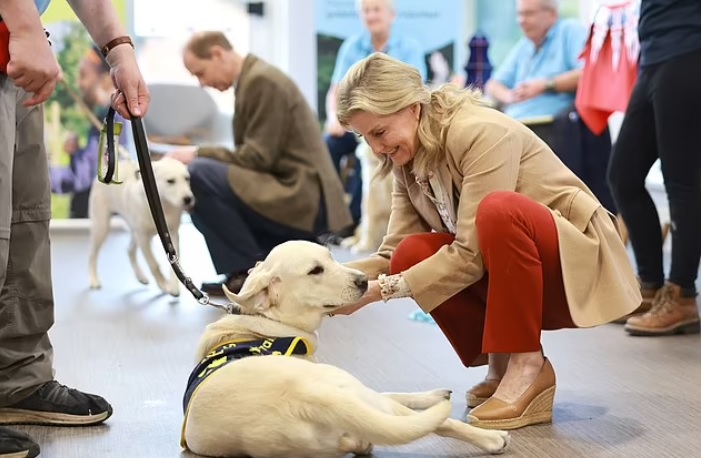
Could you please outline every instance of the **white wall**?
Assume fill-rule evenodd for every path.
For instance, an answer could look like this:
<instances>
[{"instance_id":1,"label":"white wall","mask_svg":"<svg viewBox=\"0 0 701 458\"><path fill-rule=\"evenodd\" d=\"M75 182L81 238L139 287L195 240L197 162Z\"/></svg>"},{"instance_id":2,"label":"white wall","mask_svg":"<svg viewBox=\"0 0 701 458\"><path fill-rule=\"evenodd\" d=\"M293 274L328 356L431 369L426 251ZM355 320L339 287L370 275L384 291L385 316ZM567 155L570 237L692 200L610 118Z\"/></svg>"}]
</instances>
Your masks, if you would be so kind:
<instances>
[{"instance_id":1,"label":"white wall","mask_svg":"<svg viewBox=\"0 0 701 458\"><path fill-rule=\"evenodd\" d=\"M253 53L289 74L298 85L313 108L317 107L317 94L315 16L315 2L324 0L264 0L264 16L249 15L246 30L241 30L242 18L236 19L237 27L228 31L241 51ZM456 60L456 70L460 71L467 57L466 43L476 30L475 14L476 0L465 0L463 25L458 37ZM165 65L162 59L144 59L142 63L149 74L159 80L173 78L180 80L186 76L182 72L180 59L172 59L171 65ZM597 4L609 0L580 0L581 19L587 23ZM206 0L215 3L230 3L228 8L235 10L237 15L245 14L246 0ZM169 55L178 55L180 43L173 43L172 37L162 41L171 41ZM229 108L228 93L226 97L217 97L221 102L222 108ZM497 1L516 1L514 0L493 0ZM163 56L161 47L159 54ZM178 69L170 68L177 65Z\"/></svg>"},{"instance_id":2,"label":"white wall","mask_svg":"<svg viewBox=\"0 0 701 458\"><path fill-rule=\"evenodd\" d=\"M139 39L138 56L139 64L145 79L149 84L162 83L197 85L198 81L185 68L182 62L182 50L194 31L219 30L225 33L238 52L247 53L251 45L252 29L244 4L237 1L225 0L199 0L197 12L185 15L172 12L168 15L157 14L160 9L173 10L172 3L176 6L190 0L132 0L131 7L137 16L131 25L131 33ZM206 90L216 102L220 111L230 115L233 111L233 90L221 92L208 87ZM188 8L179 8L182 12ZM215 22L212 18L218 18Z\"/></svg>"},{"instance_id":3,"label":"white wall","mask_svg":"<svg viewBox=\"0 0 701 458\"><path fill-rule=\"evenodd\" d=\"M284 71L297 83L310 104L313 108L317 106L316 84L317 78L315 23L314 6L315 0L264 0L264 17L251 16L250 29L249 51L253 53Z\"/></svg>"}]
</instances>

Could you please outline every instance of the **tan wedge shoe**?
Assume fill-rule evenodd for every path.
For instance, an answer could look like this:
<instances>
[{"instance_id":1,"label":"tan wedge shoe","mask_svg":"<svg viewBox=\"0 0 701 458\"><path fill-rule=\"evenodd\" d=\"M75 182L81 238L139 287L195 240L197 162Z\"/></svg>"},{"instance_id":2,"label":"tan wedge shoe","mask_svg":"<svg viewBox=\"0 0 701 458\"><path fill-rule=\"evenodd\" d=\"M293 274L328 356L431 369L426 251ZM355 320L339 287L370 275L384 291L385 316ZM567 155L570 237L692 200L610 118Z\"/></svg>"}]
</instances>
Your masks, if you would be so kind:
<instances>
[{"instance_id":1,"label":"tan wedge shoe","mask_svg":"<svg viewBox=\"0 0 701 458\"><path fill-rule=\"evenodd\" d=\"M466 394L467 406L471 408L476 407L485 402L492 396L498 387L500 380L486 379L471 388Z\"/></svg>"},{"instance_id":2,"label":"tan wedge shoe","mask_svg":"<svg viewBox=\"0 0 701 458\"><path fill-rule=\"evenodd\" d=\"M486 429L492 429L511 430L542 423L550 423L552 419L553 406L556 387L556 379L554 370L549 360L546 357L540 373L529 388L522 394L516 402L510 404L494 397L489 398L486 402L471 410L467 417L468 422L474 426Z\"/></svg>"}]
</instances>

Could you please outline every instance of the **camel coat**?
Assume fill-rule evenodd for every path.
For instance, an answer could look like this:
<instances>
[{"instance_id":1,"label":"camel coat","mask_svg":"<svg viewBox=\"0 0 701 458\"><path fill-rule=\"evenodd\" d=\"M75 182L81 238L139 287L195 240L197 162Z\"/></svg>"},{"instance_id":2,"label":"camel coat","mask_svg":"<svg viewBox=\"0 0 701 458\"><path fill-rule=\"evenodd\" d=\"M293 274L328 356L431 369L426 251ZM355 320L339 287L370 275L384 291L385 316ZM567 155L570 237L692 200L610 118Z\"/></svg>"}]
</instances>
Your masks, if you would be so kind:
<instances>
[{"instance_id":1,"label":"camel coat","mask_svg":"<svg viewBox=\"0 0 701 458\"><path fill-rule=\"evenodd\" d=\"M353 224L350 213L344 201L344 191L325 144L317 118L296 84L283 72L252 55L245 58L241 74L235 87L235 112L233 122L235 152L221 147L200 147L199 156L212 158L229 164L229 179L232 190L252 209L271 220L302 231L313 232L322 196L326 206L326 230L333 232Z\"/></svg>"},{"instance_id":2,"label":"camel coat","mask_svg":"<svg viewBox=\"0 0 701 458\"><path fill-rule=\"evenodd\" d=\"M564 285L573 322L580 327L590 327L610 322L633 311L642 303L639 286L630 261L617 229L615 217L602 207L593 194L559 159L546 144L522 124L493 109L470 104L457 113L446 134L445 147L446 161L437 172L445 189L453 191L457 222L456 241L402 273L414 298L424 311L429 312L460 291L478 281L485 273L476 232L475 217L478 205L487 194L496 191L515 191L543 204L552 212L557 228ZM409 167L395 168L392 210L387 234L377 253L367 258L347 263L375 278L381 273L388 273L390 256L400 241L407 235L431 231L446 232L438 211L427 195L422 192Z\"/></svg>"}]
</instances>

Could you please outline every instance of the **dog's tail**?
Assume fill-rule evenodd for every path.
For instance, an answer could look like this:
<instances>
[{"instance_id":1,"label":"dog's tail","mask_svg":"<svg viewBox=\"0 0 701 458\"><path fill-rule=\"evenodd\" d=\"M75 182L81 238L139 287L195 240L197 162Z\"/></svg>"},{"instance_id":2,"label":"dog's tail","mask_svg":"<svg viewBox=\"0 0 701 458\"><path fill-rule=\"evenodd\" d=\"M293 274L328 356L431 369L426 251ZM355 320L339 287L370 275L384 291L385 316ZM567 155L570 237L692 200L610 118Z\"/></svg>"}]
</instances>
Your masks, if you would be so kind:
<instances>
[{"instance_id":1,"label":"dog's tail","mask_svg":"<svg viewBox=\"0 0 701 458\"><path fill-rule=\"evenodd\" d=\"M311 399L307 399L308 403L300 414L308 421L342 428L347 432L358 438L377 445L400 445L405 444L430 434L450 416L452 410L450 401L446 400L413 415L393 415L367 403L362 399L345 390L335 387L316 388Z\"/></svg>"}]
</instances>

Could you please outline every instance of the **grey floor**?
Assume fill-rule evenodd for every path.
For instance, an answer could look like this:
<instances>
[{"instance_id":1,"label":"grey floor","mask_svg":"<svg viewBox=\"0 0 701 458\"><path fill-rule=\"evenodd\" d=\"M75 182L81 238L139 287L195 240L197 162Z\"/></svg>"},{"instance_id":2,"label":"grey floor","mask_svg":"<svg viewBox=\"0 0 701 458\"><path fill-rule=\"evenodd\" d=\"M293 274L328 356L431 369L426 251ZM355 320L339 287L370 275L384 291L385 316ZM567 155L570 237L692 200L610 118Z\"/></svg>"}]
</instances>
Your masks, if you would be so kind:
<instances>
[{"instance_id":1,"label":"grey floor","mask_svg":"<svg viewBox=\"0 0 701 458\"><path fill-rule=\"evenodd\" d=\"M53 237L54 274L56 297L56 324L50 333L56 349L55 364L58 381L106 396L115 408L115 414L104 426L89 428L16 427L35 436L43 450L41 457L115 457L144 458L193 456L180 450L181 396L193 362L193 347L204 326L219 316L218 310L197 304L184 289L178 301L160 295L155 286L142 286L135 281L126 258L127 235L117 232L108 239L99 261L103 290L88 291L86 261L87 233L56 232ZM513 431L512 446L506 457L701 457L701 390L701 338L694 336L648 339L627 337L619 326L609 325L594 329L561 331L544 334L544 348L555 367L559 381L553 424ZM326 321L321 331L320 359L347 369L378 390L421 390L445 387L454 390L454 417L465 416L464 391L483 377L484 368L464 369L436 327L407 319L416 306L407 300L373 306L351 317L337 317ZM376 449L375 456L385 458L485 456L477 449L448 439L426 438L408 446ZM190 225L183 228L182 265L197 284L213 275L203 241ZM338 259L347 259L349 254L339 250ZM153 242L160 257L160 244Z\"/></svg>"}]
</instances>

